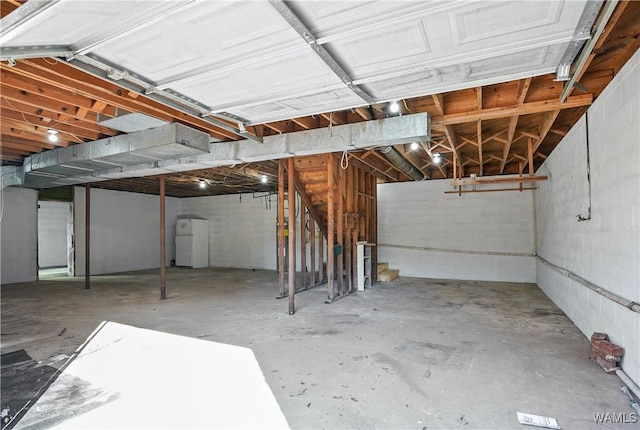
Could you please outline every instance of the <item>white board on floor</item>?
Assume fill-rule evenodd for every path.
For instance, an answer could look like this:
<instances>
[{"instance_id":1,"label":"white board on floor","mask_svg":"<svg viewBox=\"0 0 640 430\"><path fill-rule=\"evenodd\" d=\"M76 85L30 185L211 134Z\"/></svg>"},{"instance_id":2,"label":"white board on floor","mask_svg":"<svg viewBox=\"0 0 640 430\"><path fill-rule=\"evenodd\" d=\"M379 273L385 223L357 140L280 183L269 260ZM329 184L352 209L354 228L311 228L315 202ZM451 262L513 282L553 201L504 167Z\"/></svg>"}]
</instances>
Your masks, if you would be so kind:
<instances>
[{"instance_id":1,"label":"white board on floor","mask_svg":"<svg viewBox=\"0 0 640 430\"><path fill-rule=\"evenodd\" d=\"M211 428L228 429L283 429L289 427L251 349L143 329L112 322L105 322L95 331L75 358L17 424L16 429L42 429L46 428L67 429L159 429Z\"/></svg>"}]
</instances>

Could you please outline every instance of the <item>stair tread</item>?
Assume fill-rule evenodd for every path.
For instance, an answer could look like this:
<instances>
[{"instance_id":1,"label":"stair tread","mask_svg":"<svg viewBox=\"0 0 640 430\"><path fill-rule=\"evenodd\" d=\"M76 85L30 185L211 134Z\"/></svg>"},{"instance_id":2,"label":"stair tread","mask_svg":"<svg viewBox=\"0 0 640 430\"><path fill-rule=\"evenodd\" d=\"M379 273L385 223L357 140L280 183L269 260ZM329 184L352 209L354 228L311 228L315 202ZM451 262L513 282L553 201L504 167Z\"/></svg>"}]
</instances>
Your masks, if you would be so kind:
<instances>
[{"instance_id":1,"label":"stair tread","mask_svg":"<svg viewBox=\"0 0 640 430\"><path fill-rule=\"evenodd\" d=\"M378 279L383 282L389 282L398 277L399 275L399 270L397 269L388 269L378 274Z\"/></svg>"}]
</instances>

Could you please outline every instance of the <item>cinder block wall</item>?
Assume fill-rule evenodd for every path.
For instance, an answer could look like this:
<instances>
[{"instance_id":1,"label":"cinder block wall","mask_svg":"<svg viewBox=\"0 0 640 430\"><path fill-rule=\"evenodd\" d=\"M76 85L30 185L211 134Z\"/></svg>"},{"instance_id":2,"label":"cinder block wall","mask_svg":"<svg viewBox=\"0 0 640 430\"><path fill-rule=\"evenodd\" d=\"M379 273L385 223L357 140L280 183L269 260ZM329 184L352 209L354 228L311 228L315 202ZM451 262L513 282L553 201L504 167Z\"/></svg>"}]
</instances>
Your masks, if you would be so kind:
<instances>
[{"instance_id":1,"label":"cinder block wall","mask_svg":"<svg viewBox=\"0 0 640 430\"><path fill-rule=\"evenodd\" d=\"M276 228L277 212L276 196L271 197L272 201L271 205L265 204L265 198L253 198L252 193L251 194L231 195L189 198L182 199L181 218L192 216L209 219L209 235L210 239L209 262L211 267L225 267L276 270L277 246Z\"/></svg>"},{"instance_id":2,"label":"cinder block wall","mask_svg":"<svg viewBox=\"0 0 640 430\"><path fill-rule=\"evenodd\" d=\"M102 274L149 269L159 267L159 196L99 189L91 189L91 274ZM76 276L85 276L85 189L81 187L74 187L74 215ZM175 232L175 221L181 206L180 199L167 197L166 202L166 265L174 258L175 252L174 238Z\"/></svg>"},{"instance_id":3,"label":"cinder block wall","mask_svg":"<svg viewBox=\"0 0 640 430\"><path fill-rule=\"evenodd\" d=\"M592 216L590 221L577 222L576 214L587 214L588 200L585 117L579 121L536 173L551 176L550 181L541 183L537 199L537 244L539 256L631 301L640 302L640 52L639 50L609 85L588 111L592 193ZM537 266L537 284L573 321L587 337L595 331L608 333L612 341L624 347L623 369L636 383L640 383L640 315L609 300L539 262Z\"/></svg>"},{"instance_id":4,"label":"cinder block wall","mask_svg":"<svg viewBox=\"0 0 640 430\"><path fill-rule=\"evenodd\" d=\"M34 281L37 277L37 191L29 189L11 187L0 190L2 194L0 201L2 216L0 223L1 227L0 237L1 241L0 248L1 257L0 272L0 284Z\"/></svg>"},{"instance_id":5,"label":"cinder block wall","mask_svg":"<svg viewBox=\"0 0 640 430\"><path fill-rule=\"evenodd\" d=\"M378 262L389 262L391 267L400 269L400 275L429 278L524 282L535 282L535 266L533 228L533 191L458 194L443 194L452 190L450 179L378 185ZM392 247L387 245L395 245L450 249L464 251L483 251L525 254L530 256L480 255L476 254L437 252Z\"/></svg>"},{"instance_id":6,"label":"cinder block wall","mask_svg":"<svg viewBox=\"0 0 640 430\"><path fill-rule=\"evenodd\" d=\"M40 201L38 204L38 264L40 268L68 266L68 248L67 239L68 221L70 206L70 202Z\"/></svg>"}]
</instances>

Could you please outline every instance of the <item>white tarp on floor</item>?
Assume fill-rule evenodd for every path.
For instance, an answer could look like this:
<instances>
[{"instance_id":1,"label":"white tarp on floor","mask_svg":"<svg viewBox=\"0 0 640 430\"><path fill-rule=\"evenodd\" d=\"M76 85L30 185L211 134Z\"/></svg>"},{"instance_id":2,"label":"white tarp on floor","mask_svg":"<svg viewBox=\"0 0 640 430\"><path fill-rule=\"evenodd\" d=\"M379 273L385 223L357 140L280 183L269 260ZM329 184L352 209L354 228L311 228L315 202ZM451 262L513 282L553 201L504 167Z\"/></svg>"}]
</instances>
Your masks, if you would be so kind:
<instances>
[{"instance_id":1,"label":"white tarp on floor","mask_svg":"<svg viewBox=\"0 0 640 430\"><path fill-rule=\"evenodd\" d=\"M250 349L138 328L112 322L105 322L92 334L80 352L18 423L15 429L108 429L210 428L231 429L288 428L287 422L265 380L255 356Z\"/></svg>"}]
</instances>

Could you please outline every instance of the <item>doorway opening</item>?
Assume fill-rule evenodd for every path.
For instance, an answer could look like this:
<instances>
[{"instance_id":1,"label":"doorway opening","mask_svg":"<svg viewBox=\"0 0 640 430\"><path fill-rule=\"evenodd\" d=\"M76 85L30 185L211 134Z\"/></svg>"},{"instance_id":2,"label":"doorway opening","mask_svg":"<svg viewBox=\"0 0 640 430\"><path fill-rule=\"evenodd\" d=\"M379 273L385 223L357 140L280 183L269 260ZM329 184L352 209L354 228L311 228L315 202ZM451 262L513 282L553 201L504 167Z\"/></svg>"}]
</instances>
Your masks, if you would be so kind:
<instances>
[{"instance_id":1,"label":"doorway opening","mask_svg":"<svg viewBox=\"0 0 640 430\"><path fill-rule=\"evenodd\" d=\"M67 276L74 276L73 213L73 203L68 201L38 200L38 279Z\"/></svg>"}]
</instances>

